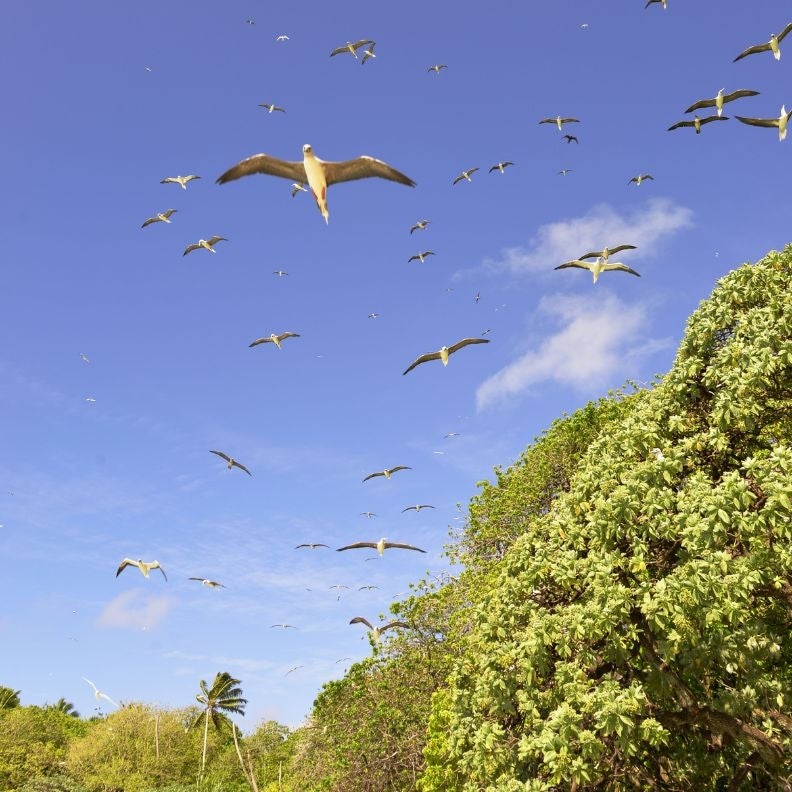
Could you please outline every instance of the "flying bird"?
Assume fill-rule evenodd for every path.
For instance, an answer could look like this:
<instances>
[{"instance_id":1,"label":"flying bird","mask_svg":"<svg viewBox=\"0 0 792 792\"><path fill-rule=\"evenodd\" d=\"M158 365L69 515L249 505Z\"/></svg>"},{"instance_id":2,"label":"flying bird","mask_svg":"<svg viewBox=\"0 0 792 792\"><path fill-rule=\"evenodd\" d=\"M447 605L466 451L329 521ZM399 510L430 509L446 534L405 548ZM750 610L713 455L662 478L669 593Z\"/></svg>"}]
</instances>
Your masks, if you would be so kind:
<instances>
[{"instance_id":1,"label":"flying bird","mask_svg":"<svg viewBox=\"0 0 792 792\"><path fill-rule=\"evenodd\" d=\"M412 256L408 260L408 264L414 260L418 260L422 263L424 263L425 258L431 255L437 255L432 251L424 251Z\"/></svg>"},{"instance_id":2,"label":"flying bird","mask_svg":"<svg viewBox=\"0 0 792 792\"><path fill-rule=\"evenodd\" d=\"M179 184L185 191L187 183L193 180L200 179L201 177L197 175L188 175L186 176L166 177L160 181L161 184L172 183Z\"/></svg>"},{"instance_id":3,"label":"flying bird","mask_svg":"<svg viewBox=\"0 0 792 792\"><path fill-rule=\"evenodd\" d=\"M563 118L559 115L554 118L547 118L540 121L539 124L554 124L558 126L559 131L562 131L563 124L567 123L578 122L579 124L579 119L569 117Z\"/></svg>"},{"instance_id":4,"label":"flying bird","mask_svg":"<svg viewBox=\"0 0 792 792\"><path fill-rule=\"evenodd\" d=\"M149 572L153 569L159 569L166 581L167 581L167 576L157 560L146 563L139 559L135 560L128 558L124 558L117 569L116 576L117 578L126 567L131 566L137 567L144 577L149 578Z\"/></svg>"},{"instance_id":5,"label":"flying bird","mask_svg":"<svg viewBox=\"0 0 792 792\"><path fill-rule=\"evenodd\" d=\"M414 231L419 230L425 230L430 223L430 220L420 220L410 228L410 234L414 233Z\"/></svg>"},{"instance_id":6,"label":"flying bird","mask_svg":"<svg viewBox=\"0 0 792 792\"><path fill-rule=\"evenodd\" d=\"M424 354L418 357L402 374L405 375L421 364L433 360L441 360L444 366L447 366L450 355L468 345L489 343L489 339L471 338L466 338L450 346L443 346L439 351Z\"/></svg>"},{"instance_id":7,"label":"flying bird","mask_svg":"<svg viewBox=\"0 0 792 792\"><path fill-rule=\"evenodd\" d=\"M446 64L439 64L431 66L427 69L427 72L434 72L439 75L440 71L444 69L448 68Z\"/></svg>"},{"instance_id":8,"label":"flying bird","mask_svg":"<svg viewBox=\"0 0 792 792\"><path fill-rule=\"evenodd\" d=\"M284 34L279 34L281 35L276 36L276 41L287 41L289 40L289 36Z\"/></svg>"},{"instance_id":9,"label":"flying bird","mask_svg":"<svg viewBox=\"0 0 792 792\"><path fill-rule=\"evenodd\" d=\"M700 134L702 126L713 121L724 121L728 120L728 117L720 115L716 115L699 118L698 115L694 115L694 119L691 121L680 121L668 128L668 132L683 127L694 127L696 134Z\"/></svg>"},{"instance_id":10,"label":"flying bird","mask_svg":"<svg viewBox=\"0 0 792 792\"><path fill-rule=\"evenodd\" d=\"M773 56L776 60L780 60L781 54L779 46L782 41L792 29L792 21L778 34L773 34L767 43L752 46L748 48L736 57L733 62L735 62L750 55L766 51L772 51Z\"/></svg>"},{"instance_id":11,"label":"flying bird","mask_svg":"<svg viewBox=\"0 0 792 792\"><path fill-rule=\"evenodd\" d=\"M435 509L436 507L432 505L424 504L418 504L414 505L402 509L402 513L410 510L414 510L419 513L421 510L426 508Z\"/></svg>"},{"instance_id":12,"label":"flying bird","mask_svg":"<svg viewBox=\"0 0 792 792\"><path fill-rule=\"evenodd\" d=\"M257 106L267 109L269 114L273 113L274 111L285 112L285 108L271 104L261 103Z\"/></svg>"},{"instance_id":13,"label":"flying bird","mask_svg":"<svg viewBox=\"0 0 792 792\"><path fill-rule=\"evenodd\" d=\"M305 667L304 665L298 665L289 669L284 676L284 677L289 675L297 670L298 670Z\"/></svg>"},{"instance_id":14,"label":"flying bird","mask_svg":"<svg viewBox=\"0 0 792 792\"><path fill-rule=\"evenodd\" d=\"M633 177L628 181L628 185L634 183L639 187L643 181L648 180L654 180L654 177L649 174L640 174Z\"/></svg>"},{"instance_id":15,"label":"flying bird","mask_svg":"<svg viewBox=\"0 0 792 792\"><path fill-rule=\"evenodd\" d=\"M187 579L201 582L205 586L212 588L216 588L220 587L227 588L225 585L219 582L208 579L204 579L199 577L190 577Z\"/></svg>"},{"instance_id":16,"label":"flying bird","mask_svg":"<svg viewBox=\"0 0 792 792\"><path fill-rule=\"evenodd\" d=\"M369 511L360 513L360 517L361 516L367 517L369 519L370 519L377 516L376 514Z\"/></svg>"},{"instance_id":17,"label":"flying bird","mask_svg":"<svg viewBox=\"0 0 792 792\"><path fill-rule=\"evenodd\" d=\"M426 551L411 545L402 543L388 542L387 537L383 537L377 542L358 542L336 549L339 552L351 549L360 549L365 548L376 549L381 557L386 549L400 549L411 550L423 553L426 553Z\"/></svg>"},{"instance_id":18,"label":"flying bird","mask_svg":"<svg viewBox=\"0 0 792 792\"><path fill-rule=\"evenodd\" d=\"M398 465L398 466L378 472L375 472L365 477L362 481L364 482L375 477L383 476L387 479L391 478L392 474L398 471L406 469L413 469L408 466ZM376 516L370 513L361 513L366 516Z\"/></svg>"},{"instance_id":19,"label":"flying bird","mask_svg":"<svg viewBox=\"0 0 792 792\"><path fill-rule=\"evenodd\" d=\"M363 52L363 56L361 61L361 65L365 64L366 61L371 58L376 58L376 55L374 51L375 47L375 43L373 41L370 46L366 48Z\"/></svg>"},{"instance_id":20,"label":"flying bird","mask_svg":"<svg viewBox=\"0 0 792 792\"><path fill-rule=\"evenodd\" d=\"M661 3L664 10L667 9L667 0L647 0L647 2L645 6L645 9L649 7L652 4L657 3Z\"/></svg>"},{"instance_id":21,"label":"flying bird","mask_svg":"<svg viewBox=\"0 0 792 792\"><path fill-rule=\"evenodd\" d=\"M311 191L302 184L298 183L293 183L291 190L291 197L293 198L297 193L302 191L307 192Z\"/></svg>"},{"instance_id":22,"label":"flying bird","mask_svg":"<svg viewBox=\"0 0 792 792\"><path fill-rule=\"evenodd\" d=\"M605 263L607 262L610 255L621 251L637 249L637 247L633 245L619 245L611 248L606 247L599 251L595 251L589 252L584 255L579 256L577 260L582 260L601 257Z\"/></svg>"},{"instance_id":23,"label":"flying bird","mask_svg":"<svg viewBox=\"0 0 792 792\"><path fill-rule=\"evenodd\" d=\"M636 276L640 277L639 273L622 263L607 263L599 256L593 263L580 260L575 260L564 263L554 268L556 270L573 267L589 270L593 276L593 283L596 283L602 271L624 271Z\"/></svg>"},{"instance_id":24,"label":"flying bird","mask_svg":"<svg viewBox=\"0 0 792 792\"><path fill-rule=\"evenodd\" d=\"M289 624L285 624L281 623L280 624L276 624L270 625L270 628L281 628L286 629L290 628L293 629L298 629L294 626Z\"/></svg>"},{"instance_id":25,"label":"flying bird","mask_svg":"<svg viewBox=\"0 0 792 792\"><path fill-rule=\"evenodd\" d=\"M92 687L94 691L94 695L97 700L104 698L118 708L118 705L113 699L103 692L99 691L95 684L90 680L84 677L80 677Z\"/></svg>"},{"instance_id":26,"label":"flying bird","mask_svg":"<svg viewBox=\"0 0 792 792\"><path fill-rule=\"evenodd\" d=\"M324 547L329 549L329 546L327 544L317 543L302 543L295 547L295 549L306 548L313 550L319 547Z\"/></svg>"},{"instance_id":27,"label":"flying bird","mask_svg":"<svg viewBox=\"0 0 792 792\"><path fill-rule=\"evenodd\" d=\"M227 239L219 236L212 236L209 240L201 239L196 243L188 245L183 254L184 257L191 252L202 248L212 253L216 253L213 246L220 241L228 241Z\"/></svg>"},{"instance_id":28,"label":"flying bird","mask_svg":"<svg viewBox=\"0 0 792 792\"><path fill-rule=\"evenodd\" d=\"M510 161L506 161L504 162L499 162L494 165L490 168L488 172L490 173L497 170L503 175L505 168L509 166L514 165L514 163Z\"/></svg>"},{"instance_id":29,"label":"flying bird","mask_svg":"<svg viewBox=\"0 0 792 792\"><path fill-rule=\"evenodd\" d=\"M365 585L358 588L358 591L379 589L379 587L375 585Z\"/></svg>"},{"instance_id":30,"label":"flying bird","mask_svg":"<svg viewBox=\"0 0 792 792\"><path fill-rule=\"evenodd\" d=\"M380 314L376 312L373 312L369 314L368 313L367 318L371 319L375 319L379 317L381 315Z\"/></svg>"},{"instance_id":31,"label":"flying bird","mask_svg":"<svg viewBox=\"0 0 792 792\"><path fill-rule=\"evenodd\" d=\"M301 337L300 334L287 331L278 335L274 333L267 337L263 337L255 340L249 344L249 347L253 347L265 343L274 343L276 347L280 349L282 341L288 338L297 337Z\"/></svg>"},{"instance_id":32,"label":"flying bird","mask_svg":"<svg viewBox=\"0 0 792 792\"><path fill-rule=\"evenodd\" d=\"M170 218L172 214L178 211L178 210L170 208L163 212L159 213L152 217L147 218L140 228L144 228L149 225L158 222L164 222L170 224Z\"/></svg>"},{"instance_id":33,"label":"flying bird","mask_svg":"<svg viewBox=\"0 0 792 792\"><path fill-rule=\"evenodd\" d=\"M336 48L330 53L330 57L344 53L351 53L357 60L357 50L366 45L375 44L375 41L364 39L353 43L348 41L345 45Z\"/></svg>"},{"instance_id":34,"label":"flying bird","mask_svg":"<svg viewBox=\"0 0 792 792\"><path fill-rule=\"evenodd\" d=\"M86 354L82 353L80 353L80 356L84 363L90 363L90 360Z\"/></svg>"},{"instance_id":35,"label":"flying bird","mask_svg":"<svg viewBox=\"0 0 792 792\"><path fill-rule=\"evenodd\" d=\"M558 170L557 175L567 176L566 175L571 172L572 172L572 169L563 169L559 171Z\"/></svg>"},{"instance_id":36,"label":"flying bird","mask_svg":"<svg viewBox=\"0 0 792 792\"><path fill-rule=\"evenodd\" d=\"M326 197L327 188L332 184L372 177L378 177L409 186L415 186L415 182L404 174L382 161L365 155L354 159L337 162L323 161L315 156L312 147L307 143L303 146L304 162L285 161L262 153L250 157L238 163L224 173L217 179L217 183L222 184L251 174L260 173L289 179L297 183L308 183L324 220L329 223L329 214Z\"/></svg>"},{"instance_id":37,"label":"flying bird","mask_svg":"<svg viewBox=\"0 0 792 792\"><path fill-rule=\"evenodd\" d=\"M788 124L792 111L787 112L785 106L782 106L779 117L774 119L749 118L745 117L735 116L740 122L750 125L762 127L777 127L779 134L779 141L783 141L786 137Z\"/></svg>"},{"instance_id":38,"label":"flying bird","mask_svg":"<svg viewBox=\"0 0 792 792\"><path fill-rule=\"evenodd\" d=\"M720 89L715 97L711 99L700 100L691 105L684 113L694 112L696 110L715 106L718 116L722 116L723 105L728 102L733 101L739 98L759 95L758 91L743 89L738 90L728 94L724 94L724 89Z\"/></svg>"},{"instance_id":39,"label":"flying bird","mask_svg":"<svg viewBox=\"0 0 792 792\"><path fill-rule=\"evenodd\" d=\"M224 453L220 451L210 450L210 453L217 455L223 459L227 462L227 467L230 471L234 467L238 467L249 475L252 476L250 472L246 467Z\"/></svg>"},{"instance_id":40,"label":"flying bird","mask_svg":"<svg viewBox=\"0 0 792 792\"><path fill-rule=\"evenodd\" d=\"M451 433L447 433L444 437L444 439L452 438L453 437L460 436L461 433L457 432L449 432Z\"/></svg>"},{"instance_id":41,"label":"flying bird","mask_svg":"<svg viewBox=\"0 0 792 792\"><path fill-rule=\"evenodd\" d=\"M470 177L475 172L480 169L477 167L475 167L464 171L458 176L453 180L452 186L463 180L472 181Z\"/></svg>"},{"instance_id":42,"label":"flying bird","mask_svg":"<svg viewBox=\"0 0 792 792\"><path fill-rule=\"evenodd\" d=\"M377 643L383 633L387 630L399 627L406 628L410 628L407 623L400 621L393 621L379 627L374 627L368 620L363 617L358 616L350 620L349 625L360 623L366 625L369 629L373 642Z\"/></svg>"},{"instance_id":43,"label":"flying bird","mask_svg":"<svg viewBox=\"0 0 792 792\"><path fill-rule=\"evenodd\" d=\"M574 135L569 134L565 134L562 139L566 140L568 144L574 141L577 145L579 142L578 138Z\"/></svg>"},{"instance_id":44,"label":"flying bird","mask_svg":"<svg viewBox=\"0 0 792 792\"><path fill-rule=\"evenodd\" d=\"M273 274L278 275L276 276L282 277L288 275L288 272L281 270L277 270L279 271L273 271L272 275Z\"/></svg>"}]
</instances>

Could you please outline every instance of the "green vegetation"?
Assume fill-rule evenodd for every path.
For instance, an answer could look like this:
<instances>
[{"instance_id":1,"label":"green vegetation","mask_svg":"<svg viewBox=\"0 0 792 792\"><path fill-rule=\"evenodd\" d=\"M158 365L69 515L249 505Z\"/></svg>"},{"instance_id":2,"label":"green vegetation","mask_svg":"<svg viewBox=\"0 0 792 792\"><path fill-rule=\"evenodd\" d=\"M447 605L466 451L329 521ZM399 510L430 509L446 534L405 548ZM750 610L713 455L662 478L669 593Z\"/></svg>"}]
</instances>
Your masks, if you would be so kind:
<instances>
[{"instance_id":1,"label":"green vegetation","mask_svg":"<svg viewBox=\"0 0 792 792\"><path fill-rule=\"evenodd\" d=\"M373 655L321 689L308 724L293 733L271 721L241 739L226 716L245 708L239 681L224 673L201 685L200 708L166 712L135 704L90 722L71 716L65 702L44 709L20 706L18 691L0 687L0 788L30 792L103 792L111 790L186 792L200 776L202 789L367 792L417 789L423 792L578 790L792 790L792 247L728 274L691 318L673 367L654 387L614 393L556 421L507 470L497 469L494 483L483 482L448 553L461 572L415 583L410 598L391 607L392 613L413 626L372 646Z\"/></svg>"}]
</instances>

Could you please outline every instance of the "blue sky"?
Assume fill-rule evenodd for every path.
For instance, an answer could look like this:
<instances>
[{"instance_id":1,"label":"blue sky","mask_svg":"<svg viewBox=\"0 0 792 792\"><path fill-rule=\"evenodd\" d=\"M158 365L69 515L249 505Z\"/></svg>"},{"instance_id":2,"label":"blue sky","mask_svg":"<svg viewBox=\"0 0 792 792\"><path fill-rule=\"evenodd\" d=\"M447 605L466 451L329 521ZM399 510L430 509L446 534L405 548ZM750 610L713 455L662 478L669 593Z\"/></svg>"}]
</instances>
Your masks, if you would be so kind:
<instances>
[{"instance_id":1,"label":"blue sky","mask_svg":"<svg viewBox=\"0 0 792 792\"><path fill-rule=\"evenodd\" d=\"M268 716L296 726L323 683L369 652L364 630L350 617L376 618L410 582L447 568L442 549L479 481L511 462L550 421L630 379L645 380L668 369L690 313L724 273L789 242L790 201L785 181L792 144L771 131L731 122L667 132L693 101L745 87L762 93L726 106L725 114L775 118L789 95L792 37L780 62L766 52L732 64L735 55L782 29L792 18L781 0L669 0L667 11L635 0L459 3L281 2L54 3L4 5L0 72L3 106L0 393L3 453L0 457L0 645L0 683L21 689L24 704L68 698L86 715L96 705L84 675L114 698L179 706L193 702L199 681L225 669L241 679L249 702L245 728ZM217 175L257 151L297 161L306 142L325 160L369 154L385 160L418 182L415 190L377 179L332 186L326 226L308 193L290 198L288 181L259 175L218 187ZM594 287L587 272L552 268L586 250L627 243L639 249L619 256L643 277L606 273ZM383 537L421 545L428 554L391 551L371 562L367 551L294 550L301 541L332 546ZM490 329L490 343L401 374L418 355ZM377 58L364 64L329 50L358 37L375 39ZM123 556L161 561L170 581L129 570L113 577ZM572 114L576 146L540 118ZM252 339L287 329L302 337L249 349ZM185 245L216 233L230 240L183 257ZM227 468L208 449L222 449L249 467L254 477ZM189 172L202 175L184 191L159 179ZM361 484L365 474L399 464L413 469ZM166 208L178 208L170 224L139 225ZM210 591L187 577L221 580L229 588ZM500 159L516 162L503 175L486 171ZM437 253L422 265L407 258L427 248ZM470 167L480 167L471 183L451 181ZM639 187L626 182L641 172L655 177ZM409 226L425 217L431 226L410 236ZM401 513L414 503L432 503L437 509ZM271 115L256 105L266 102L287 108ZM299 630L269 629L283 621Z\"/></svg>"}]
</instances>

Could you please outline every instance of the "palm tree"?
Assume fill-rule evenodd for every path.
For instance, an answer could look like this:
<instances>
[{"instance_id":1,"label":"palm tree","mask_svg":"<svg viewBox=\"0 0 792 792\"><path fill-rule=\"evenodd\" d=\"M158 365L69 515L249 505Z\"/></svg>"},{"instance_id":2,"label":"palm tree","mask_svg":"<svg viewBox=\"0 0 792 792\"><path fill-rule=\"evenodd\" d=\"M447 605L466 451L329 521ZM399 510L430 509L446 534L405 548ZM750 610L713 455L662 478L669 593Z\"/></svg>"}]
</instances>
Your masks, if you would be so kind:
<instances>
[{"instance_id":1,"label":"palm tree","mask_svg":"<svg viewBox=\"0 0 792 792\"><path fill-rule=\"evenodd\" d=\"M61 697L52 705L46 705L51 709L56 710L72 717L79 718L80 716L73 703L66 700L65 698Z\"/></svg>"},{"instance_id":2,"label":"palm tree","mask_svg":"<svg viewBox=\"0 0 792 792\"><path fill-rule=\"evenodd\" d=\"M20 706L20 695L21 691L2 686L0 686L0 709L8 709Z\"/></svg>"},{"instance_id":3,"label":"palm tree","mask_svg":"<svg viewBox=\"0 0 792 792\"><path fill-rule=\"evenodd\" d=\"M215 729L219 730L222 725L232 725L227 714L231 713L244 715L244 708L247 702L242 696L242 690L239 686L240 680L234 678L227 672L218 672L210 689L205 680L200 680L201 693L196 696L196 700L204 707L191 726L196 727L204 718L204 733L201 772L202 777L205 769L209 721L211 719Z\"/></svg>"}]
</instances>

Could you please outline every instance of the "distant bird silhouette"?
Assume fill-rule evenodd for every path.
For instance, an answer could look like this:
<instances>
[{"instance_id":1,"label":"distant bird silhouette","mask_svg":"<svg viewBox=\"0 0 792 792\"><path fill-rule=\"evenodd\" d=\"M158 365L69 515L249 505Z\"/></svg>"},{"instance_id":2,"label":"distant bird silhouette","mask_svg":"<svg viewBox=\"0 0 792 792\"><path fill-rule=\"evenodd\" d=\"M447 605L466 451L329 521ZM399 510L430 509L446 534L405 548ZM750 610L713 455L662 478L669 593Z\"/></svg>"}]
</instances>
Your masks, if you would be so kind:
<instances>
[{"instance_id":1,"label":"distant bird silhouette","mask_svg":"<svg viewBox=\"0 0 792 792\"><path fill-rule=\"evenodd\" d=\"M576 144L580 144L578 139L575 135L567 134L566 134L561 138L566 140L567 144L568 144L574 141Z\"/></svg>"},{"instance_id":2,"label":"distant bird silhouette","mask_svg":"<svg viewBox=\"0 0 792 792\"><path fill-rule=\"evenodd\" d=\"M228 241L227 239L219 236L213 236L207 240L201 239L196 243L188 245L183 254L183 257L190 253L201 248L205 249L211 253L216 253L213 246L220 241Z\"/></svg>"},{"instance_id":3,"label":"distant bird silhouette","mask_svg":"<svg viewBox=\"0 0 792 792\"><path fill-rule=\"evenodd\" d=\"M490 167L488 172L491 173L497 169L502 175L506 167L514 165L514 163L510 161L506 161L502 162L499 162L494 165Z\"/></svg>"},{"instance_id":4,"label":"distant bird silhouette","mask_svg":"<svg viewBox=\"0 0 792 792\"><path fill-rule=\"evenodd\" d=\"M253 341L248 345L251 347L266 343L274 343L276 347L280 349L282 341L288 338L294 338L301 337L299 334L288 331L280 334L274 333L267 337L262 337Z\"/></svg>"},{"instance_id":5,"label":"distant bird silhouette","mask_svg":"<svg viewBox=\"0 0 792 792\"><path fill-rule=\"evenodd\" d=\"M357 50L366 45L374 44L375 42L371 40L364 39L353 43L348 41L345 45L336 48L330 53L330 57L340 54L347 53L351 53L357 60Z\"/></svg>"},{"instance_id":6,"label":"distant bird silhouette","mask_svg":"<svg viewBox=\"0 0 792 792\"><path fill-rule=\"evenodd\" d=\"M453 180L452 186L463 180L470 182L472 181L471 175L479 169L478 167L475 167L464 171L458 176Z\"/></svg>"},{"instance_id":7,"label":"distant bird silhouette","mask_svg":"<svg viewBox=\"0 0 792 792\"><path fill-rule=\"evenodd\" d=\"M578 257L578 260L582 260L601 257L605 263L607 262L610 255L621 251L637 249L635 245L620 245L610 248L606 247L600 251L592 251Z\"/></svg>"},{"instance_id":8,"label":"distant bird silhouette","mask_svg":"<svg viewBox=\"0 0 792 792\"><path fill-rule=\"evenodd\" d=\"M139 559L135 560L127 557L123 559L118 568L116 574L117 578L123 570L129 566L133 566L139 569L139 570L144 577L149 578L149 572L153 569L159 569L166 581L168 580L165 571L156 560L147 563Z\"/></svg>"},{"instance_id":9,"label":"distant bird silhouette","mask_svg":"<svg viewBox=\"0 0 792 792\"><path fill-rule=\"evenodd\" d=\"M374 627L368 620L363 617L358 616L351 619L349 623L350 625L360 623L368 627L374 643L378 642L381 636L385 631L399 627L404 628L410 628L407 623L400 621L393 621L378 627Z\"/></svg>"},{"instance_id":10,"label":"distant bird silhouette","mask_svg":"<svg viewBox=\"0 0 792 792\"><path fill-rule=\"evenodd\" d=\"M649 174L640 174L633 177L628 181L628 185L634 183L639 187L643 181L648 180L654 180L654 177Z\"/></svg>"},{"instance_id":11,"label":"distant bird silhouette","mask_svg":"<svg viewBox=\"0 0 792 792\"><path fill-rule=\"evenodd\" d=\"M295 549L306 548L313 550L319 547L324 547L329 549L329 546L327 544L319 543L304 543L296 546Z\"/></svg>"},{"instance_id":12,"label":"distant bird silhouette","mask_svg":"<svg viewBox=\"0 0 792 792\"><path fill-rule=\"evenodd\" d=\"M420 220L410 228L410 234L414 233L414 231L419 230L425 230L430 223L430 220Z\"/></svg>"},{"instance_id":13,"label":"distant bird silhouette","mask_svg":"<svg viewBox=\"0 0 792 792\"><path fill-rule=\"evenodd\" d=\"M402 509L402 513L410 510L414 510L419 513L421 510L426 508L435 509L436 507L432 505L424 504L419 504L415 505L412 505Z\"/></svg>"},{"instance_id":14,"label":"distant bird silhouette","mask_svg":"<svg viewBox=\"0 0 792 792\"><path fill-rule=\"evenodd\" d=\"M368 548L376 550L381 557L386 549L400 549L411 550L423 553L427 552L415 546L403 543L388 542L387 537L383 537L377 542L356 542L337 549L338 552L353 549L359 549Z\"/></svg>"},{"instance_id":15,"label":"distant bird silhouette","mask_svg":"<svg viewBox=\"0 0 792 792\"><path fill-rule=\"evenodd\" d=\"M668 128L668 132L679 128L690 127L695 128L696 134L700 134L703 125L716 121L724 121L728 120L728 117L720 115L716 115L699 118L697 114L692 121L680 121Z\"/></svg>"},{"instance_id":16,"label":"distant bird silhouette","mask_svg":"<svg viewBox=\"0 0 792 792\"><path fill-rule=\"evenodd\" d=\"M200 179L201 177L197 175L189 175L185 176L167 177L160 181L161 184L172 183L179 184L182 189L186 190L188 188L186 186L190 181Z\"/></svg>"},{"instance_id":17,"label":"distant bird silhouette","mask_svg":"<svg viewBox=\"0 0 792 792\"><path fill-rule=\"evenodd\" d=\"M273 104L261 103L257 106L267 109L268 113L270 114L276 111L282 112L286 112L284 108Z\"/></svg>"},{"instance_id":18,"label":"distant bird silhouette","mask_svg":"<svg viewBox=\"0 0 792 792\"><path fill-rule=\"evenodd\" d=\"M570 117L563 118L559 115L554 118L546 118L540 121L539 124L555 124L558 128L561 132L564 124L569 123L579 123L579 119Z\"/></svg>"},{"instance_id":19,"label":"distant bird silhouette","mask_svg":"<svg viewBox=\"0 0 792 792\"><path fill-rule=\"evenodd\" d=\"M201 582L205 586L212 588L216 588L220 587L227 588L225 585L219 582L208 579L204 579L199 577L190 577L187 579Z\"/></svg>"},{"instance_id":20,"label":"distant bird silhouette","mask_svg":"<svg viewBox=\"0 0 792 792\"><path fill-rule=\"evenodd\" d=\"M84 677L80 677L92 687L94 691L94 695L97 700L101 699L105 699L111 703L115 706L118 707L117 703L105 693L99 691L96 685L90 680Z\"/></svg>"},{"instance_id":21,"label":"distant bird silhouette","mask_svg":"<svg viewBox=\"0 0 792 792\"><path fill-rule=\"evenodd\" d=\"M431 66L427 69L427 72L434 72L439 75L440 71L449 67L445 64L439 64Z\"/></svg>"},{"instance_id":22,"label":"distant bird silhouette","mask_svg":"<svg viewBox=\"0 0 792 792\"><path fill-rule=\"evenodd\" d=\"M469 345L478 344L489 343L489 339L470 338L466 338L450 346L443 346L439 351L424 354L418 357L402 374L405 375L423 363L434 360L441 360L443 366L447 366L450 355Z\"/></svg>"},{"instance_id":23,"label":"distant bird silhouette","mask_svg":"<svg viewBox=\"0 0 792 792\"><path fill-rule=\"evenodd\" d=\"M639 273L622 263L605 263L600 256L592 263L580 260L575 260L564 263L554 268L556 270L573 267L589 270L593 276L593 283L596 283L601 273L605 271L623 271L636 276L640 277Z\"/></svg>"},{"instance_id":24,"label":"distant bird silhouette","mask_svg":"<svg viewBox=\"0 0 792 792\"><path fill-rule=\"evenodd\" d=\"M210 453L217 455L223 459L227 462L227 467L229 470L233 467L237 467L245 472L249 475L252 476L249 470L243 465L223 452L214 450L210 450Z\"/></svg>"},{"instance_id":25,"label":"distant bird silhouette","mask_svg":"<svg viewBox=\"0 0 792 792\"><path fill-rule=\"evenodd\" d=\"M392 474L398 471L412 468L408 466L399 465L390 469L386 469L380 472L375 472L368 475L362 480L364 482L375 477L383 476L387 479L391 478ZM363 513L369 517L370 513Z\"/></svg>"},{"instance_id":26,"label":"distant bird silhouette","mask_svg":"<svg viewBox=\"0 0 792 792\"><path fill-rule=\"evenodd\" d=\"M146 219L140 228L144 228L156 222L164 222L170 224L170 218L172 214L179 211L171 208Z\"/></svg>"},{"instance_id":27,"label":"distant bird silhouette","mask_svg":"<svg viewBox=\"0 0 792 792\"><path fill-rule=\"evenodd\" d=\"M412 256L408 260L408 264L414 260L418 260L423 264L426 257L436 255L433 251L424 251Z\"/></svg>"},{"instance_id":28,"label":"distant bird silhouette","mask_svg":"<svg viewBox=\"0 0 792 792\"><path fill-rule=\"evenodd\" d=\"M366 48L363 52L363 56L361 60L361 65L365 64L366 60L377 57L374 51L375 47L375 43L373 41L370 46Z\"/></svg>"}]
</instances>

